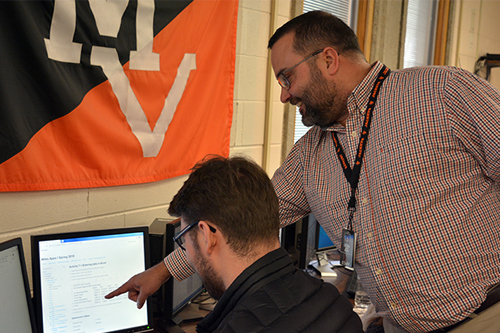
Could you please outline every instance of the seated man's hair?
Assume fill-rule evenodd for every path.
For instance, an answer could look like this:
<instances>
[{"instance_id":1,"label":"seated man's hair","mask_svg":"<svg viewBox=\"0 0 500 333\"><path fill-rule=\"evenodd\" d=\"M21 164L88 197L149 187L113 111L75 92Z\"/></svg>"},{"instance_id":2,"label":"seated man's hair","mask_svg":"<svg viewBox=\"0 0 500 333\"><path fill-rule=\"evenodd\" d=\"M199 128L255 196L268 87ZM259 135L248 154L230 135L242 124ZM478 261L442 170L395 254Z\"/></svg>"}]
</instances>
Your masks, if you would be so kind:
<instances>
[{"instance_id":1,"label":"seated man's hair","mask_svg":"<svg viewBox=\"0 0 500 333\"><path fill-rule=\"evenodd\" d=\"M169 214L177 217L181 216L188 224L203 220L211 222L222 232L231 248L237 254L243 256L251 253L252 245L277 239L279 231L279 211L278 200L272 184L266 172L254 162L242 157L225 158L220 156L210 156L195 166L188 179L173 199L168 210Z\"/></svg>"}]
</instances>

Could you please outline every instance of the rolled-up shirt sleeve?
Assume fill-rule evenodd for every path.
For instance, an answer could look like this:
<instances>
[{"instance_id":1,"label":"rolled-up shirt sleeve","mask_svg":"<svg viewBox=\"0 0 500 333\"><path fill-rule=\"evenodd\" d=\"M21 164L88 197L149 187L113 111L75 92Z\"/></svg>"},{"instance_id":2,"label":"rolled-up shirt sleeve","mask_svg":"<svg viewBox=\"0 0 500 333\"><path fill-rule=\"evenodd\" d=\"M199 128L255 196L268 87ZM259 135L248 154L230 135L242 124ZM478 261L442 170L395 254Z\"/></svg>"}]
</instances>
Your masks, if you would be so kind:
<instances>
[{"instance_id":1,"label":"rolled-up shirt sleeve","mask_svg":"<svg viewBox=\"0 0 500 333\"><path fill-rule=\"evenodd\" d=\"M186 253L182 249L178 248L172 252L166 257L164 258L164 262L167 268L172 275L175 279L180 281L185 279L194 274L195 270L192 267L187 260Z\"/></svg>"}]
</instances>

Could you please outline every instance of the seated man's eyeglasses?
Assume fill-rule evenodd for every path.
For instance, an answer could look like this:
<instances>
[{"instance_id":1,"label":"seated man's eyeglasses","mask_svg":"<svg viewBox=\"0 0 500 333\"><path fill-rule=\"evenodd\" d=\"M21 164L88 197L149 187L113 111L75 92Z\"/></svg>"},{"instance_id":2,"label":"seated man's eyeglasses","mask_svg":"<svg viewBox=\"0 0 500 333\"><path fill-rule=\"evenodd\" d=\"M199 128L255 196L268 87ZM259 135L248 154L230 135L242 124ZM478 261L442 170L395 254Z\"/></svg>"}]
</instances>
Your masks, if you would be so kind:
<instances>
[{"instance_id":1,"label":"seated man's eyeglasses","mask_svg":"<svg viewBox=\"0 0 500 333\"><path fill-rule=\"evenodd\" d=\"M189 225L179 232L173 239L182 250L186 251L186 250L183 245L183 238L184 234L194 227L198 225L199 221L198 221ZM211 232L215 233L216 231L217 230L213 227L209 225L209 228Z\"/></svg>"},{"instance_id":2,"label":"seated man's eyeglasses","mask_svg":"<svg viewBox=\"0 0 500 333\"><path fill-rule=\"evenodd\" d=\"M286 89L288 91L290 88L291 84L287 77L284 75L302 63L306 61L316 55L322 52L325 49L321 49L316 51L313 54L306 58L289 68L279 73L277 77L278 82L282 88Z\"/></svg>"}]
</instances>

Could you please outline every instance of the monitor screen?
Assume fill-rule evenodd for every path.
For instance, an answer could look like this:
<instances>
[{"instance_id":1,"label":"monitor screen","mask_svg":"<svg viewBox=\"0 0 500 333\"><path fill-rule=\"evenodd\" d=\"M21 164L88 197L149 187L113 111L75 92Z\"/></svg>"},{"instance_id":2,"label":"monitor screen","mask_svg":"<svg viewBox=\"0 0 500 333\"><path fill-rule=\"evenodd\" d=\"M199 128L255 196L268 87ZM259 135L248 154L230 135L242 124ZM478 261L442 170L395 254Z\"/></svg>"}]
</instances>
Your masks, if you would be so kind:
<instances>
[{"instance_id":1,"label":"monitor screen","mask_svg":"<svg viewBox=\"0 0 500 333\"><path fill-rule=\"evenodd\" d=\"M40 331L45 333L76 332L143 332L152 331L152 315L151 308L147 302L142 309L138 310L135 302L130 301L126 293L107 301L104 296L117 288L134 275L143 271L149 267L149 239L147 227L128 228L32 236L32 254L34 297L37 310L37 322Z\"/></svg>"},{"instance_id":2,"label":"monitor screen","mask_svg":"<svg viewBox=\"0 0 500 333\"><path fill-rule=\"evenodd\" d=\"M0 303L0 333L10 333L14 332L23 333L37 333L35 320L25 262L21 238L17 238L0 244L0 293L2 301Z\"/></svg>"},{"instance_id":3,"label":"monitor screen","mask_svg":"<svg viewBox=\"0 0 500 333\"><path fill-rule=\"evenodd\" d=\"M337 249L335 245L326 232L322 226L318 224L318 228L317 231L318 235L317 248L318 251L324 251L333 249Z\"/></svg>"}]
</instances>

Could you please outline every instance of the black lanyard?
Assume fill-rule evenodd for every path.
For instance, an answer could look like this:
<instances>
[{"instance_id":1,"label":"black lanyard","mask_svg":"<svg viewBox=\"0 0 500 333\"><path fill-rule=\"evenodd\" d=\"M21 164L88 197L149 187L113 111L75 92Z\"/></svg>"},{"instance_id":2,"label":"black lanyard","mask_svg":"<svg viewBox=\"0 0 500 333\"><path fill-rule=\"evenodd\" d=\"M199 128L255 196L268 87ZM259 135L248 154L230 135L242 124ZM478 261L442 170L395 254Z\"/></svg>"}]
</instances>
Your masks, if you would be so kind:
<instances>
[{"instance_id":1,"label":"black lanyard","mask_svg":"<svg viewBox=\"0 0 500 333\"><path fill-rule=\"evenodd\" d=\"M367 143L371 122L373 112L382 83L386 79L391 70L384 65L379 74L370 94L362 129L361 134L355 159L354 168L351 168L335 131L333 134L333 139L336 151L345 176L348 182L351 186L351 195L348 203L349 219L348 229L352 231L352 221L356 207L356 198L355 196L358 185L362 163Z\"/></svg>"}]
</instances>

